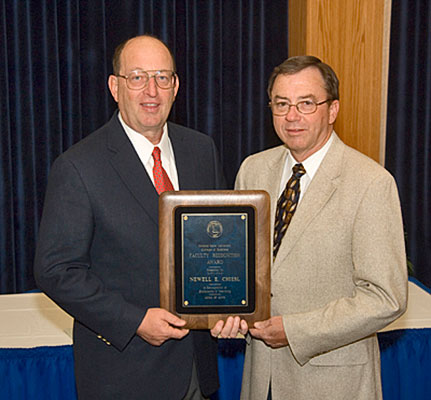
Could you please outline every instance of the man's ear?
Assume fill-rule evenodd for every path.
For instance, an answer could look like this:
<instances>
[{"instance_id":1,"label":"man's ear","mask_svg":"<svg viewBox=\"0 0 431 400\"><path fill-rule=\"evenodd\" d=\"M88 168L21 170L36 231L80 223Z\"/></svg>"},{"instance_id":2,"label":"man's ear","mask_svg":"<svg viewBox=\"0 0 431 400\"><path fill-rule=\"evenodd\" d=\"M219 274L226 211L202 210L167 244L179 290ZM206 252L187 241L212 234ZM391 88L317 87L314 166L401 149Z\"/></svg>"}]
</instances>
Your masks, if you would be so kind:
<instances>
[{"instance_id":1,"label":"man's ear","mask_svg":"<svg viewBox=\"0 0 431 400\"><path fill-rule=\"evenodd\" d=\"M178 92L179 88L179 77L177 74L176 77L174 89L174 98L175 98Z\"/></svg>"},{"instance_id":2,"label":"man's ear","mask_svg":"<svg viewBox=\"0 0 431 400\"><path fill-rule=\"evenodd\" d=\"M334 124L338 114L339 110L339 101L334 99L329 107L329 124L332 125Z\"/></svg>"},{"instance_id":3,"label":"man's ear","mask_svg":"<svg viewBox=\"0 0 431 400\"><path fill-rule=\"evenodd\" d=\"M110 75L108 79L108 86L110 90L112 96L117 103L118 101L118 77L117 77L114 75Z\"/></svg>"}]
</instances>

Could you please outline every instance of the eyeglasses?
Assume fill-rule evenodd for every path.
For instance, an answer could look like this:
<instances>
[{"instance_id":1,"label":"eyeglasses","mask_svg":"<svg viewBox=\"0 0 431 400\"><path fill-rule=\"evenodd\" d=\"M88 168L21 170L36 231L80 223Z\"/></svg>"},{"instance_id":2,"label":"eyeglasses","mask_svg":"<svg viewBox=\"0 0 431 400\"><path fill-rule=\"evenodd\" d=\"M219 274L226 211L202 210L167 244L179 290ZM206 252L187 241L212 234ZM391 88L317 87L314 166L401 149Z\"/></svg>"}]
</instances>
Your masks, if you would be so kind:
<instances>
[{"instance_id":1,"label":"eyeglasses","mask_svg":"<svg viewBox=\"0 0 431 400\"><path fill-rule=\"evenodd\" d=\"M283 116L288 114L291 107L296 107L297 111L302 114L311 114L316 112L318 106L319 106L332 100L328 99L321 102L316 103L315 101L311 100L307 100L301 101L295 104L289 104L287 101L281 100L273 102L271 100L269 103L269 107L271 108L273 115L278 116Z\"/></svg>"},{"instance_id":2,"label":"eyeglasses","mask_svg":"<svg viewBox=\"0 0 431 400\"><path fill-rule=\"evenodd\" d=\"M169 89L175 86L176 80L176 72L169 70L152 70L146 71L140 70L136 70L127 75L115 75L119 77L126 79L126 84L129 89L134 90L138 90L142 89L147 86L150 79L154 77L155 82L159 88L164 89Z\"/></svg>"}]
</instances>

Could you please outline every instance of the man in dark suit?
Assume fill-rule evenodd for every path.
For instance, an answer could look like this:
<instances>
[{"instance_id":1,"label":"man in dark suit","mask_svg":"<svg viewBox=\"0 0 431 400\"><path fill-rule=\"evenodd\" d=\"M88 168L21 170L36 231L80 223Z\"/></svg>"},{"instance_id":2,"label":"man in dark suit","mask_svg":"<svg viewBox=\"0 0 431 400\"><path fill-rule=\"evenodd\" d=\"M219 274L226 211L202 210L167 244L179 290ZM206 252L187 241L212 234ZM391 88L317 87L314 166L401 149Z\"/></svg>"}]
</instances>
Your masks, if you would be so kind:
<instances>
[{"instance_id":1,"label":"man in dark suit","mask_svg":"<svg viewBox=\"0 0 431 400\"><path fill-rule=\"evenodd\" d=\"M74 330L75 372L79 399L203 399L218 389L217 344L207 331L189 331L183 328L185 321L159 307L158 242L158 193L164 190L224 188L225 184L214 143L208 136L178 125L166 122L179 87L179 82L171 52L160 40L146 35L130 39L117 48L113 60L114 74L109 77L109 87L119 109L108 123L72 147L56 160L51 170L40 229L35 262L35 275L38 286L75 319ZM161 149L161 166L154 149Z\"/></svg>"}]
</instances>

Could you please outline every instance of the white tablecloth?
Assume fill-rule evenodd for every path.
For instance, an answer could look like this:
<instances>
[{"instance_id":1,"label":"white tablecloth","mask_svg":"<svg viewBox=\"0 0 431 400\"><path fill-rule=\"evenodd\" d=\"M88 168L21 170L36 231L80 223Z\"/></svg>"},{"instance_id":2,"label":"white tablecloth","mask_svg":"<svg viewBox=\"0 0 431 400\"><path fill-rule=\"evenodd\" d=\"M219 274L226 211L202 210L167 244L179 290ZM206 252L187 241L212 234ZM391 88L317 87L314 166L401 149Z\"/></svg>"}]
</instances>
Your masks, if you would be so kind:
<instances>
[{"instance_id":1,"label":"white tablecloth","mask_svg":"<svg viewBox=\"0 0 431 400\"><path fill-rule=\"evenodd\" d=\"M61 309L43 293L27 293L11 295L0 295L0 348L21 348L43 346L67 345L72 344L72 331L73 319ZM381 331L404 329L431 328L431 295L412 282L409 282L409 294L407 312Z\"/></svg>"},{"instance_id":2,"label":"white tablecloth","mask_svg":"<svg viewBox=\"0 0 431 400\"><path fill-rule=\"evenodd\" d=\"M26 294L0 295L0 348L25 348L43 346L72 345L72 331L73 319L43 293L24 293Z\"/></svg>"}]
</instances>

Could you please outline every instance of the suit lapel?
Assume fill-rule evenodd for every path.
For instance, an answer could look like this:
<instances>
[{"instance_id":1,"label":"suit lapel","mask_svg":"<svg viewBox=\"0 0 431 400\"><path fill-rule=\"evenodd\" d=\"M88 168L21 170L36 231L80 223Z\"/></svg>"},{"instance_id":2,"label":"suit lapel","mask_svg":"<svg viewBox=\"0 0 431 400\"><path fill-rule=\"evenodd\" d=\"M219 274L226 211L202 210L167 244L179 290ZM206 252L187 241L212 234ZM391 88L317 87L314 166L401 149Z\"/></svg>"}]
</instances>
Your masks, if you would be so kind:
<instances>
[{"instance_id":1,"label":"suit lapel","mask_svg":"<svg viewBox=\"0 0 431 400\"><path fill-rule=\"evenodd\" d=\"M280 191L280 183L284 167L288 153L287 149L283 146L280 146L280 152L273 157L270 158L267 163L267 168L263 168L264 172L266 170L268 171L268 175L264 177L264 182L268 184L264 189L269 193L271 200L271 233L274 229L274 221L276 208L279 195Z\"/></svg>"},{"instance_id":2,"label":"suit lapel","mask_svg":"<svg viewBox=\"0 0 431 400\"><path fill-rule=\"evenodd\" d=\"M179 185L180 190L185 190L196 189L197 185L195 173L195 167L194 163L195 159L193 152L192 144L188 143L187 139L181 130L176 127L175 125L168 123L169 137L171 141L174 152L176 167L178 175Z\"/></svg>"},{"instance_id":3,"label":"suit lapel","mask_svg":"<svg viewBox=\"0 0 431 400\"><path fill-rule=\"evenodd\" d=\"M158 225L158 203L159 197L150 178L147 173L138 156L122 127L119 121L116 113L112 118L108 125L108 137L107 146L112 155L111 159L111 163L129 190L153 221ZM169 136L173 147L180 188L181 190L196 189L196 181L194 163L193 150L182 131L174 125L168 123Z\"/></svg>"},{"instance_id":4,"label":"suit lapel","mask_svg":"<svg viewBox=\"0 0 431 400\"><path fill-rule=\"evenodd\" d=\"M158 222L158 195L150 178L147 173L138 156L122 127L117 117L117 113L115 113L108 125L108 131L107 146L112 156L110 160L111 164L123 181L126 187L140 204L151 219L157 224Z\"/></svg>"},{"instance_id":5,"label":"suit lapel","mask_svg":"<svg viewBox=\"0 0 431 400\"><path fill-rule=\"evenodd\" d=\"M272 272L275 273L282 264L284 260L294 247L296 243L312 220L317 216L336 190L337 186L336 178L341 174L343 153L344 153L344 145L340 139L334 134L334 141L328 151L328 152L323 160L298 207L282 241Z\"/></svg>"}]
</instances>

